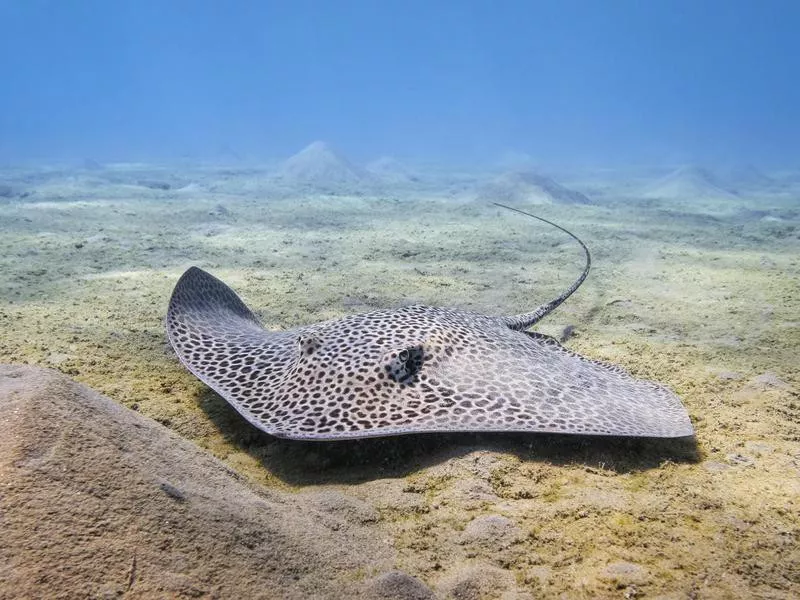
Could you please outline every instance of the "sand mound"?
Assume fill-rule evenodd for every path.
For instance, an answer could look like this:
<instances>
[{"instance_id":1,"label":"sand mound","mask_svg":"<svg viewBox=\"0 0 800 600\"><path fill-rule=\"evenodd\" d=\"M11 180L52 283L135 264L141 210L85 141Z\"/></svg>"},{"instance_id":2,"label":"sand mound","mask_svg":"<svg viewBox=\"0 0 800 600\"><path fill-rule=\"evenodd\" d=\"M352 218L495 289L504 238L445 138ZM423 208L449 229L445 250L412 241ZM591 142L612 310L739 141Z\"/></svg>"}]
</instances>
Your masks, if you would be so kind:
<instances>
[{"instance_id":1,"label":"sand mound","mask_svg":"<svg viewBox=\"0 0 800 600\"><path fill-rule=\"evenodd\" d=\"M678 169L646 188L641 197L652 199L677 200L688 200L720 201L736 199L738 197L730 191L719 186L713 175L703 168L692 166L686 166Z\"/></svg>"},{"instance_id":2,"label":"sand mound","mask_svg":"<svg viewBox=\"0 0 800 600\"><path fill-rule=\"evenodd\" d=\"M366 168L369 173L382 182L392 184L405 184L417 182L420 179L407 166L397 159L390 157L382 157L369 163Z\"/></svg>"},{"instance_id":3,"label":"sand mound","mask_svg":"<svg viewBox=\"0 0 800 600\"><path fill-rule=\"evenodd\" d=\"M752 164L744 164L742 165L729 165L722 169L718 173L717 182L721 187L733 190L738 192L763 190L772 187L776 182Z\"/></svg>"},{"instance_id":4,"label":"sand mound","mask_svg":"<svg viewBox=\"0 0 800 600\"><path fill-rule=\"evenodd\" d=\"M382 597L365 575L390 572L391 555L373 528L378 516L340 493L294 495L252 488L221 463L158 424L53 371L32 367L0 365L0 463L2 535L0 539L0 597L114 597L130 594L137 597L309 598Z\"/></svg>"},{"instance_id":5,"label":"sand mound","mask_svg":"<svg viewBox=\"0 0 800 600\"><path fill-rule=\"evenodd\" d=\"M343 192L364 187L371 179L369 173L351 163L325 143L318 141L311 144L284 162L278 173L278 177L282 183L294 186L310 187L322 192Z\"/></svg>"},{"instance_id":6,"label":"sand mound","mask_svg":"<svg viewBox=\"0 0 800 600\"><path fill-rule=\"evenodd\" d=\"M516 171L503 174L481 187L478 193L478 200L490 202L513 203L520 202L538 204L591 204L592 202L588 197L577 191L566 188L550 178L531 171Z\"/></svg>"}]
</instances>

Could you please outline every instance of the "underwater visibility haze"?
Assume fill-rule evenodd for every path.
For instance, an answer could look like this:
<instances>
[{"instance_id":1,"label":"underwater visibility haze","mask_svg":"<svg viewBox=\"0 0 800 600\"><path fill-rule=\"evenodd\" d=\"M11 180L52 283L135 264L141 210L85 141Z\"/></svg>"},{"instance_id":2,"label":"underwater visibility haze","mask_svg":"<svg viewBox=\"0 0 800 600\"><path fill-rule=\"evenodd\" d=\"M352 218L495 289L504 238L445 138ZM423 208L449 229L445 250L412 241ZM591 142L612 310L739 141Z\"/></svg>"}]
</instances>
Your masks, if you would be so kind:
<instances>
[{"instance_id":1,"label":"underwater visibility haze","mask_svg":"<svg viewBox=\"0 0 800 600\"><path fill-rule=\"evenodd\" d=\"M786 1L332 2L0 0L0 516L0 597L512 598L794 598L800 596L800 40L800 4Z\"/></svg>"}]
</instances>

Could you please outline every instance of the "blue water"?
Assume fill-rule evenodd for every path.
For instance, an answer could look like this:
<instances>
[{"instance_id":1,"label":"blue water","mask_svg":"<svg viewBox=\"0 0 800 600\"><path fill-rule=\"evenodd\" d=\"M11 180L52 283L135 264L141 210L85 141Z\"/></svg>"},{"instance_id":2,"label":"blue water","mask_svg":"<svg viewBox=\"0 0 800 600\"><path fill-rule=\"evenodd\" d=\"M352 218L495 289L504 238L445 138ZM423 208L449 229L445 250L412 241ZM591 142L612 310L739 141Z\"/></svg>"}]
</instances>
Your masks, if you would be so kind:
<instances>
[{"instance_id":1,"label":"blue water","mask_svg":"<svg viewBox=\"0 0 800 600\"><path fill-rule=\"evenodd\" d=\"M141 160L238 156L260 159L286 157L316 139L328 140L358 161L387 154L406 158L467 163L493 160L509 152L523 153L550 164L621 164L742 161L767 166L795 166L800 159L800 3L791 1L677 0L667 2L599 1L535 2L422 1L250 2L135 0L1 0L0 9L0 160L6 163L32 159Z\"/></svg>"}]
</instances>

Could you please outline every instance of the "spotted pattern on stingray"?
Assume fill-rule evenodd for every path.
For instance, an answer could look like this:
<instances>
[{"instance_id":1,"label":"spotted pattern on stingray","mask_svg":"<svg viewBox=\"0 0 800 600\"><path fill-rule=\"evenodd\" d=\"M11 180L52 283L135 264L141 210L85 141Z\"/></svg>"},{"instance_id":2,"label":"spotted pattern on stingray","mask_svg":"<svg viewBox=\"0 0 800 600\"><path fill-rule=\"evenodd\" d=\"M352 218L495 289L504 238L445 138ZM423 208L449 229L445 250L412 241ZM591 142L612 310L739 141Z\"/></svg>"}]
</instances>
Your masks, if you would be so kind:
<instances>
[{"instance_id":1,"label":"spotted pattern on stingray","mask_svg":"<svg viewBox=\"0 0 800 600\"><path fill-rule=\"evenodd\" d=\"M274 436L298 439L354 438L428 432L480 431L537 432L656 437L682 437L694 434L690 420L678 397L662 385L633 378L621 368L590 360L572 352L548 336L519 330L526 317L499 317L419 305L354 315L282 332L267 331L236 294L220 280L193 266L179 279L169 305L166 324L169 339L183 365L224 398L253 425Z\"/></svg>"}]
</instances>

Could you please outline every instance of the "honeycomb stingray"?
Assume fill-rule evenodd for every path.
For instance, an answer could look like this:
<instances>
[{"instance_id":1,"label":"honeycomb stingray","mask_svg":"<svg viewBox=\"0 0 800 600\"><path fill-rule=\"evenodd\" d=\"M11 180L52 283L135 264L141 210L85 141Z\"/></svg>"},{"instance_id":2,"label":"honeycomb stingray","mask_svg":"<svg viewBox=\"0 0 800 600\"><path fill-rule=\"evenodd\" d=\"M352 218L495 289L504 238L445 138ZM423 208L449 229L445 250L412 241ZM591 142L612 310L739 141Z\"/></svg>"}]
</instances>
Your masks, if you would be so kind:
<instances>
[{"instance_id":1,"label":"honeycomb stingray","mask_svg":"<svg viewBox=\"0 0 800 600\"><path fill-rule=\"evenodd\" d=\"M674 392L657 383L635 379L619 367L590 360L568 350L551 337L526 331L571 295L585 279L591 263L588 249L576 236L548 221L578 241L586 254L586 265L580 277L562 295L530 313L513 316L493 316L419 305L354 315L286 331L268 331L229 286L195 266L183 273L171 297L166 321L169 340L185 367L223 397L250 423L273 436L296 439L323 440L382 436L428 432L544 432L616 436L679 437L694 435L687 412Z\"/></svg>"}]
</instances>

